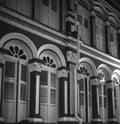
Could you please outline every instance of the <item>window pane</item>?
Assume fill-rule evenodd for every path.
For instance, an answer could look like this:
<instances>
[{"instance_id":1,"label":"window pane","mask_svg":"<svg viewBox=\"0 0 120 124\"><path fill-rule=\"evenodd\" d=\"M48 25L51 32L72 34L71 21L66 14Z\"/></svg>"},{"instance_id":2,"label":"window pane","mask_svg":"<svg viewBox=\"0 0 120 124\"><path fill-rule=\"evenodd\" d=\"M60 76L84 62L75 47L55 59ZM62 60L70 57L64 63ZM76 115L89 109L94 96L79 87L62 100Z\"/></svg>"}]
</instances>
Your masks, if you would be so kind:
<instances>
[{"instance_id":1,"label":"window pane","mask_svg":"<svg viewBox=\"0 0 120 124\"><path fill-rule=\"evenodd\" d=\"M114 102L115 106L115 109L117 109L117 100L115 98L114 100L115 104Z\"/></svg>"},{"instance_id":2,"label":"window pane","mask_svg":"<svg viewBox=\"0 0 120 124\"><path fill-rule=\"evenodd\" d=\"M99 93L101 96L102 92L102 84L99 84Z\"/></svg>"},{"instance_id":3,"label":"window pane","mask_svg":"<svg viewBox=\"0 0 120 124\"><path fill-rule=\"evenodd\" d=\"M88 29L88 21L85 17L84 20L84 27Z\"/></svg>"},{"instance_id":4,"label":"window pane","mask_svg":"<svg viewBox=\"0 0 120 124\"><path fill-rule=\"evenodd\" d=\"M101 108L102 106L102 96L99 96L99 102Z\"/></svg>"},{"instance_id":5,"label":"window pane","mask_svg":"<svg viewBox=\"0 0 120 124\"><path fill-rule=\"evenodd\" d=\"M106 95L106 85L103 85L104 91L103 89L104 93L102 94Z\"/></svg>"},{"instance_id":6,"label":"window pane","mask_svg":"<svg viewBox=\"0 0 120 124\"><path fill-rule=\"evenodd\" d=\"M21 65L21 79L22 81L26 81L27 69L28 68L24 65Z\"/></svg>"},{"instance_id":7,"label":"window pane","mask_svg":"<svg viewBox=\"0 0 120 124\"><path fill-rule=\"evenodd\" d=\"M48 103L48 89L43 87L41 87L41 103Z\"/></svg>"},{"instance_id":8,"label":"window pane","mask_svg":"<svg viewBox=\"0 0 120 124\"><path fill-rule=\"evenodd\" d=\"M78 14L77 17L77 19L81 26L82 24L82 16Z\"/></svg>"},{"instance_id":9,"label":"window pane","mask_svg":"<svg viewBox=\"0 0 120 124\"><path fill-rule=\"evenodd\" d=\"M113 33L110 33L110 41L113 42L114 41L113 38Z\"/></svg>"},{"instance_id":10,"label":"window pane","mask_svg":"<svg viewBox=\"0 0 120 124\"><path fill-rule=\"evenodd\" d=\"M51 87L56 87L56 74L52 73L51 74Z\"/></svg>"},{"instance_id":11,"label":"window pane","mask_svg":"<svg viewBox=\"0 0 120 124\"><path fill-rule=\"evenodd\" d=\"M20 99L24 101L26 101L26 85L25 84L21 84L20 95Z\"/></svg>"},{"instance_id":12,"label":"window pane","mask_svg":"<svg viewBox=\"0 0 120 124\"><path fill-rule=\"evenodd\" d=\"M79 85L80 87L80 91L84 91L84 79L80 79Z\"/></svg>"},{"instance_id":13,"label":"window pane","mask_svg":"<svg viewBox=\"0 0 120 124\"><path fill-rule=\"evenodd\" d=\"M50 100L52 104L56 104L56 90L55 89L51 89L50 93L51 91L50 96Z\"/></svg>"},{"instance_id":14,"label":"window pane","mask_svg":"<svg viewBox=\"0 0 120 124\"><path fill-rule=\"evenodd\" d=\"M5 76L10 77L15 77L15 63L9 62L5 62Z\"/></svg>"},{"instance_id":15,"label":"window pane","mask_svg":"<svg viewBox=\"0 0 120 124\"><path fill-rule=\"evenodd\" d=\"M51 9L55 11L57 11L57 0L51 0Z\"/></svg>"},{"instance_id":16,"label":"window pane","mask_svg":"<svg viewBox=\"0 0 120 124\"><path fill-rule=\"evenodd\" d=\"M108 98L104 97L104 108L107 108L107 99Z\"/></svg>"},{"instance_id":17,"label":"window pane","mask_svg":"<svg viewBox=\"0 0 120 124\"><path fill-rule=\"evenodd\" d=\"M4 99L9 100L14 100L14 83L4 82Z\"/></svg>"},{"instance_id":18,"label":"window pane","mask_svg":"<svg viewBox=\"0 0 120 124\"><path fill-rule=\"evenodd\" d=\"M49 0L42 0L42 4L47 5L45 6L49 6Z\"/></svg>"},{"instance_id":19,"label":"window pane","mask_svg":"<svg viewBox=\"0 0 120 124\"><path fill-rule=\"evenodd\" d=\"M80 93L80 105L83 106L84 106L84 94Z\"/></svg>"},{"instance_id":20,"label":"window pane","mask_svg":"<svg viewBox=\"0 0 120 124\"><path fill-rule=\"evenodd\" d=\"M48 72L46 71L41 71L40 80L41 85L48 85L47 78L48 80Z\"/></svg>"},{"instance_id":21,"label":"window pane","mask_svg":"<svg viewBox=\"0 0 120 124\"><path fill-rule=\"evenodd\" d=\"M116 97L116 87L114 87L114 97Z\"/></svg>"}]
</instances>

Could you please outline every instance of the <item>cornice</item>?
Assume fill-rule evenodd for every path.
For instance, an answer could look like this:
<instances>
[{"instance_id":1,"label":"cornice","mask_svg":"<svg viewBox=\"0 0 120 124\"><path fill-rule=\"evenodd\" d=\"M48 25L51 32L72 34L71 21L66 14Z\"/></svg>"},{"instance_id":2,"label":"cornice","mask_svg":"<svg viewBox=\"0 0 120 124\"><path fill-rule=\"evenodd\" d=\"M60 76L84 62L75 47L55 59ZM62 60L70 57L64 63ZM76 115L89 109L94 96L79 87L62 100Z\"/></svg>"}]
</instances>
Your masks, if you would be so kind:
<instances>
[{"instance_id":1,"label":"cornice","mask_svg":"<svg viewBox=\"0 0 120 124\"><path fill-rule=\"evenodd\" d=\"M96 59L106 63L115 67L120 68L119 64L120 66L120 60L111 56L106 54L103 52L93 48L89 46L84 44L85 43L81 43L80 48L80 52L87 55L92 57Z\"/></svg>"},{"instance_id":2,"label":"cornice","mask_svg":"<svg viewBox=\"0 0 120 124\"><path fill-rule=\"evenodd\" d=\"M2 21L8 24L12 25L16 27L24 30L34 34L42 37L52 41L56 43L60 44L64 46L68 46L68 45L75 48L77 40L71 37L61 33L42 24L36 21L22 15L18 13L8 9L1 6L0 7L0 21Z\"/></svg>"}]
</instances>

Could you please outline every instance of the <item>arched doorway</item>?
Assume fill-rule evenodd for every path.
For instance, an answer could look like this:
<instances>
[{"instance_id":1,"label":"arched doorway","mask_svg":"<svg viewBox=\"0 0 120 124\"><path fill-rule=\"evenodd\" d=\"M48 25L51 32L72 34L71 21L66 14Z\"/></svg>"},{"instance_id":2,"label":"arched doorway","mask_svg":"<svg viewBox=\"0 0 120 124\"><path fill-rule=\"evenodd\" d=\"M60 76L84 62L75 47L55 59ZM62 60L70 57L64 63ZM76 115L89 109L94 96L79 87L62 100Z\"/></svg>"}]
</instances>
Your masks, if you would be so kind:
<instances>
[{"instance_id":1,"label":"arched doorway","mask_svg":"<svg viewBox=\"0 0 120 124\"><path fill-rule=\"evenodd\" d=\"M91 101L92 103L91 96L91 92L90 77L94 76L95 74L96 68L94 64L90 59L86 58L82 58L80 61L78 68L78 72L77 75L78 73L77 82L77 112L78 116L82 119L83 123L89 123L91 121L92 117L91 114L92 116L92 110Z\"/></svg>"},{"instance_id":2,"label":"arched doorway","mask_svg":"<svg viewBox=\"0 0 120 124\"><path fill-rule=\"evenodd\" d=\"M30 43L29 42L31 42L27 37L21 34L15 33L11 33L6 35L1 39L1 47L6 50L8 51L7 54L3 55L4 63L3 82L2 95L2 115L6 123L17 123L23 120L26 120L28 115L28 99L29 93L28 89L29 85L29 80L28 63L29 59L34 58L35 52L35 50L37 49L33 50L29 48L31 47L35 48L33 45L34 44ZM25 43L26 42L28 42L29 43ZM30 46L31 44L33 46Z\"/></svg>"},{"instance_id":3,"label":"arched doorway","mask_svg":"<svg viewBox=\"0 0 120 124\"><path fill-rule=\"evenodd\" d=\"M111 79L111 71L107 65L103 64L99 65L99 66L97 70L98 81L99 85L98 84L99 88L99 109L100 117L104 123L107 122L108 118L108 113L107 98L107 83L105 83Z\"/></svg>"},{"instance_id":4,"label":"arched doorway","mask_svg":"<svg viewBox=\"0 0 120 124\"><path fill-rule=\"evenodd\" d=\"M59 105L59 92L58 71L57 73L58 68L62 66L66 66L65 58L64 57L61 51L55 46L50 44L45 44L47 45L43 45L38 51L38 58L42 59L44 62L43 69L42 67L41 74L41 80L40 78L41 84L41 116L45 124L46 123L57 123L58 119L59 108L58 103Z\"/></svg>"},{"instance_id":5,"label":"arched doorway","mask_svg":"<svg viewBox=\"0 0 120 124\"><path fill-rule=\"evenodd\" d=\"M120 97L120 70L116 69L117 70L114 70L112 74L113 88L113 102L114 114L116 118L118 121L119 123L120 121L120 117L119 119L120 111L120 103L119 105L120 100L119 95Z\"/></svg>"}]
</instances>

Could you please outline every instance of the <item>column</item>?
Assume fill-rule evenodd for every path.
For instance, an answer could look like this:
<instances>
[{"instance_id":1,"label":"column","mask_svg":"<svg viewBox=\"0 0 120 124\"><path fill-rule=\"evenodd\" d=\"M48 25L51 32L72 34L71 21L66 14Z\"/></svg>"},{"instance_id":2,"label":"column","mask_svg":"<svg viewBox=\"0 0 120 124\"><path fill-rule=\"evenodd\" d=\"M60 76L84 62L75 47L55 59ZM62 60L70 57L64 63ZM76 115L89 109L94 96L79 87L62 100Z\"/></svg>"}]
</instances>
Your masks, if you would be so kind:
<instances>
[{"instance_id":1,"label":"column","mask_svg":"<svg viewBox=\"0 0 120 124\"><path fill-rule=\"evenodd\" d=\"M92 100L92 118L91 123L94 124L102 124L102 121L100 117L99 108L99 92L98 81L97 76L93 76L95 77L91 77L90 81L91 85Z\"/></svg>"},{"instance_id":2,"label":"column","mask_svg":"<svg viewBox=\"0 0 120 124\"><path fill-rule=\"evenodd\" d=\"M2 97L3 83L3 71L4 73L3 69L4 65L3 60L4 59L0 57L0 124L3 124L4 122L4 120L2 116Z\"/></svg>"},{"instance_id":3,"label":"column","mask_svg":"<svg viewBox=\"0 0 120 124\"><path fill-rule=\"evenodd\" d=\"M108 124L117 124L117 121L115 115L115 110L114 106L115 108L114 103L114 91L112 85L113 82L110 80L111 81L107 81L107 95L108 99L107 97L108 103Z\"/></svg>"},{"instance_id":4,"label":"column","mask_svg":"<svg viewBox=\"0 0 120 124\"><path fill-rule=\"evenodd\" d=\"M69 112L69 116L74 117L75 117L75 105L74 107L75 103L75 70L77 62L77 51L75 49L68 47L67 48L66 52L67 62L67 66L69 70L68 77L68 82L69 90L68 88L69 92L69 95L70 93L69 98L69 105L70 111Z\"/></svg>"},{"instance_id":5,"label":"column","mask_svg":"<svg viewBox=\"0 0 120 124\"><path fill-rule=\"evenodd\" d=\"M107 19L106 21L105 30L105 41L106 45L105 43L106 49L106 53L110 54L110 46L111 48L110 43L110 23Z\"/></svg>"},{"instance_id":6,"label":"column","mask_svg":"<svg viewBox=\"0 0 120 124\"><path fill-rule=\"evenodd\" d=\"M41 61L43 60L37 59L33 59L29 61L29 65L30 79L30 98L29 102L30 100L29 105L29 122L33 124L39 123L39 124L43 123L43 121L40 114L40 74L43 62Z\"/></svg>"},{"instance_id":7,"label":"column","mask_svg":"<svg viewBox=\"0 0 120 124\"><path fill-rule=\"evenodd\" d=\"M90 19L90 25L91 39L91 45L92 47L96 47L96 34L95 21L95 13L92 9Z\"/></svg>"},{"instance_id":8,"label":"column","mask_svg":"<svg viewBox=\"0 0 120 124\"><path fill-rule=\"evenodd\" d=\"M70 112L70 108L69 103L70 105L69 96L70 98L69 90L68 73L69 73L67 68L66 67L62 67L58 69L59 86L59 117L58 124L63 124L67 123L65 124L74 123L77 121L75 118L70 117L69 112Z\"/></svg>"},{"instance_id":9,"label":"column","mask_svg":"<svg viewBox=\"0 0 120 124\"><path fill-rule=\"evenodd\" d=\"M118 48L118 59L120 59L120 42L119 44L120 38L120 27L118 30L117 36L117 40L118 44L117 42Z\"/></svg>"}]
</instances>

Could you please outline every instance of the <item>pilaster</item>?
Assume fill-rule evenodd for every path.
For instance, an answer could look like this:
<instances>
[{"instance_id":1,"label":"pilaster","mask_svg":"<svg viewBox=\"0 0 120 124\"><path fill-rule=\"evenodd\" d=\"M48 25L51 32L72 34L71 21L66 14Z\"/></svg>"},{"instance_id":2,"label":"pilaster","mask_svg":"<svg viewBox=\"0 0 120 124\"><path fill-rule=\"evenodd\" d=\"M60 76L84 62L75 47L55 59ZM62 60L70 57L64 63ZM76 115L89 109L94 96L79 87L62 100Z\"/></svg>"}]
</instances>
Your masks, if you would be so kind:
<instances>
[{"instance_id":1,"label":"pilaster","mask_svg":"<svg viewBox=\"0 0 120 124\"><path fill-rule=\"evenodd\" d=\"M107 95L108 101L108 124L117 124L117 121L115 115L115 109L114 102L113 98L114 100L114 95L113 84L112 80L108 81L107 82L107 93L108 97Z\"/></svg>"},{"instance_id":2,"label":"pilaster","mask_svg":"<svg viewBox=\"0 0 120 124\"><path fill-rule=\"evenodd\" d=\"M94 124L102 124L103 123L100 117L100 115L99 111L100 113L99 108L99 93L98 80L97 76L93 76L95 77L91 77L90 81L91 85L92 101L92 118L91 123Z\"/></svg>"},{"instance_id":3,"label":"pilaster","mask_svg":"<svg viewBox=\"0 0 120 124\"><path fill-rule=\"evenodd\" d=\"M4 119L2 115L2 98L3 94L2 96L3 91L2 93L3 89L3 77L4 67L4 63L3 58L0 54L0 124L4 124Z\"/></svg>"},{"instance_id":4,"label":"pilaster","mask_svg":"<svg viewBox=\"0 0 120 124\"><path fill-rule=\"evenodd\" d=\"M43 121L41 117L40 108L40 76L42 75L40 75L42 67L43 62L42 61L42 60L37 59L33 59L29 61L29 65L30 79L30 95L29 110L29 116L28 121L29 119L30 124L35 124L39 123L39 124L43 123Z\"/></svg>"},{"instance_id":5,"label":"pilaster","mask_svg":"<svg viewBox=\"0 0 120 124\"><path fill-rule=\"evenodd\" d=\"M69 97L70 98L69 86L68 82L69 84L68 79L68 74L69 72L67 67L62 67L58 69L59 86L59 115L58 124L66 124L70 123L74 124L78 123L77 119L71 116L70 113L70 101Z\"/></svg>"}]
</instances>

